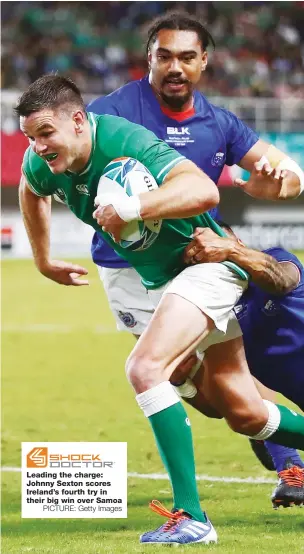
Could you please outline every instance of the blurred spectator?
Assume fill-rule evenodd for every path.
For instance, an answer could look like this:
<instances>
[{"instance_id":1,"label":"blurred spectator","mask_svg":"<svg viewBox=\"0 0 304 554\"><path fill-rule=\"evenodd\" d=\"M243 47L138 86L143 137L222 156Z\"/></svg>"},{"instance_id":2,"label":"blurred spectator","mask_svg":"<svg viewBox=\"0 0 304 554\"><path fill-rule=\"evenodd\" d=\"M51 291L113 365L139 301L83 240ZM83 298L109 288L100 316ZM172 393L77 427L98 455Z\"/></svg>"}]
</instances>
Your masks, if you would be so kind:
<instances>
[{"instance_id":1,"label":"blurred spectator","mask_svg":"<svg viewBox=\"0 0 304 554\"><path fill-rule=\"evenodd\" d=\"M130 80L141 78L147 70L144 50L147 26L154 17L168 11L184 9L204 22L215 39L217 50L209 52L209 65L201 81L201 89L208 95L278 97L304 98L304 2L159 2L48 2L10 1L2 3L2 88L23 88L43 73L56 71L72 77L83 92L106 94Z\"/></svg>"}]
</instances>

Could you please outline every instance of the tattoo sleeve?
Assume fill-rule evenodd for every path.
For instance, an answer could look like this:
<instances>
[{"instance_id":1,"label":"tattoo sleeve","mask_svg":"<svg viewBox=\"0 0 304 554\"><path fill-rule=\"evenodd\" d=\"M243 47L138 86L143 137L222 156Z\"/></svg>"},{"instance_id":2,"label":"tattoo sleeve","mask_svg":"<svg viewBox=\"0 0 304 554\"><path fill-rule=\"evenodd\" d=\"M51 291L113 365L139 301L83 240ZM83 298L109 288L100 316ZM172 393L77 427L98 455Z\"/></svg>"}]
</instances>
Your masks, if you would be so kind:
<instances>
[{"instance_id":1,"label":"tattoo sleeve","mask_svg":"<svg viewBox=\"0 0 304 554\"><path fill-rule=\"evenodd\" d=\"M298 285L299 279L299 271L295 264L288 262L278 262L276 259L265 253L247 248L237 243L233 252L229 257L230 260L235 262L248 271L254 283L271 294L278 295L284 295L293 290Z\"/></svg>"}]
</instances>

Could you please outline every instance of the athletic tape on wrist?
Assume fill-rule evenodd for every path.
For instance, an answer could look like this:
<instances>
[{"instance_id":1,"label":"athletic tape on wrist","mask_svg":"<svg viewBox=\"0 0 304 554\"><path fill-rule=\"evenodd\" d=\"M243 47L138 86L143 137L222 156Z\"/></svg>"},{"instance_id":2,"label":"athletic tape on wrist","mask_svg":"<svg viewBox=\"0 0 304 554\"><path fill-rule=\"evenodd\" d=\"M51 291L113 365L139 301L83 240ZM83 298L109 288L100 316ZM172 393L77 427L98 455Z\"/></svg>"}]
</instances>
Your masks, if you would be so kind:
<instances>
[{"instance_id":1,"label":"athletic tape on wrist","mask_svg":"<svg viewBox=\"0 0 304 554\"><path fill-rule=\"evenodd\" d=\"M277 167L278 169L283 170L285 169L294 172L298 177L300 181L300 190L299 194L301 194L304 189L304 173L298 164L293 160L289 157L287 157L280 161L280 162Z\"/></svg>"},{"instance_id":2,"label":"athletic tape on wrist","mask_svg":"<svg viewBox=\"0 0 304 554\"><path fill-rule=\"evenodd\" d=\"M139 196L133 196L127 197L123 202L121 199L117 200L115 198L112 204L117 213L125 222L129 222L135 220L142 220L140 213L141 205L140 201Z\"/></svg>"},{"instance_id":3,"label":"athletic tape on wrist","mask_svg":"<svg viewBox=\"0 0 304 554\"><path fill-rule=\"evenodd\" d=\"M106 207L104 206L112 205L119 216L122 219L126 222L129 222L135 220L142 220L140 213L141 205L139 197L137 195L129 197L123 198L118 198L108 193L102 193L95 197L94 202L96 206Z\"/></svg>"}]
</instances>

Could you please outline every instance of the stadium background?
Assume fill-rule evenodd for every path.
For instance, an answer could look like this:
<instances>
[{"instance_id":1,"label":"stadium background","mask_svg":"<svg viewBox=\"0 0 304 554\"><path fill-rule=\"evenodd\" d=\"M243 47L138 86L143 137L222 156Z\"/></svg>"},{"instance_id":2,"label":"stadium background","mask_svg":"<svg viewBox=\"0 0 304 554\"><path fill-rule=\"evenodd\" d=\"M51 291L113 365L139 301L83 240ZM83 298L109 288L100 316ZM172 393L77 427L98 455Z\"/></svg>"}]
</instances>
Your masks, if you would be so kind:
<instances>
[{"instance_id":1,"label":"stadium background","mask_svg":"<svg viewBox=\"0 0 304 554\"><path fill-rule=\"evenodd\" d=\"M3 465L12 469L20 467L20 442L28 440L128 440L129 471L148 474L163 471L148 426L139 413L123 374L123 363L132 346L132 339L126 334L117 334L93 265L88 258L91 231L55 202L53 213L52 248L54 256L67 256L88 266L91 287L76 290L60 287L41 277L33 267L28 243L18 211L17 192L22 156L27 143L19 131L13 108L15 101L28 84L45 72L58 71L73 78L88 100L100 94L106 94L130 80L142 77L146 71L144 48L147 26L153 17L175 8L184 9L204 20L216 43L216 52L210 51L207 71L202 76L200 88L212 101L233 111L264 137L288 153L304 168L304 2L2 2L2 94L1 98L2 190L3 322ZM280 552L283 541L291 553L298 553L298 534L304 531L298 514L271 512L267 479L274 480L256 461L243 438L234 435L220 422L203 420L190 409L195 439L198 473L216 478L261 479L261 484L242 481L236 484L209 482L200 484L200 490L212 518L219 529L222 546L214 547L215 552ZM138 533L160 522L146 511L148 499L155 496L168 505L170 493L167 482L141 481L134 477L129 480L129 521L97 524L86 521L20 522L19 474L8 471L3 476L5 552L111 553L142 552L137 544ZM253 201L230 185L239 168L225 168L220 181L222 214L248 244L261 249L276 244L298 251L304 250L304 198L281 205Z\"/></svg>"}]
</instances>

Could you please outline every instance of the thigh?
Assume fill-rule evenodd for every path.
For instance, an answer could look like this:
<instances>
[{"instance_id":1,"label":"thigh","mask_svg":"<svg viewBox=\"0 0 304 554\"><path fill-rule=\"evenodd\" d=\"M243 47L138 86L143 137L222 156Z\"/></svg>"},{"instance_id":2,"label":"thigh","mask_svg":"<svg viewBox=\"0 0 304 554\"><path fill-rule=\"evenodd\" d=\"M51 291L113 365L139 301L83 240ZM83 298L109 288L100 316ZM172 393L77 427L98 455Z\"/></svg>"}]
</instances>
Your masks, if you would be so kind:
<instances>
[{"instance_id":1,"label":"thigh","mask_svg":"<svg viewBox=\"0 0 304 554\"><path fill-rule=\"evenodd\" d=\"M148 326L133 349L132 354L136 356L139 360L148 358L155 364L163 369L163 379L169 379L173 371L182 360L195 349L197 345L214 327L213 321L200 310L197 306L175 294L169 294L163 296Z\"/></svg>"},{"instance_id":2,"label":"thigh","mask_svg":"<svg viewBox=\"0 0 304 554\"><path fill-rule=\"evenodd\" d=\"M203 388L205 394L213 406L226 418L231 421L231 414L239 415L248 411L264 413L266 409L259 392L256 387L248 367L243 346L243 342L241 338L237 338L228 342L216 344L210 347L205 353L204 361Z\"/></svg>"},{"instance_id":3,"label":"thigh","mask_svg":"<svg viewBox=\"0 0 304 554\"><path fill-rule=\"evenodd\" d=\"M222 264L216 263L207 263L187 267L165 287L160 292L164 295L175 294L187 300L197 306L204 313L213 320L216 328L223 333L226 333L229 320L231 316L231 311L238 300L243 293L247 286L247 282L242 280L230 269ZM156 302L159 298L159 290L154 291L148 291L153 303L153 296L156 296Z\"/></svg>"},{"instance_id":4,"label":"thigh","mask_svg":"<svg viewBox=\"0 0 304 554\"><path fill-rule=\"evenodd\" d=\"M141 335L144 330L147 326L154 312L154 308L149 298L147 291L142 284L139 274L132 268L108 268L98 267L98 271L108 299L111 310L115 318L118 330L128 331L136 335Z\"/></svg>"},{"instance_id":5,"label":"thigh","mask_svg":"<svg viewBox=\"0 0 304 554\"><path fill-rule=\"evenodd\" d=\"M134 349L133 353L138 356L150 356L150 360L156 362L166 370L165 376L169 379L172 373L177 366L188 354L194 350L201 341L207 339L209 347L213 342L226 341L225 335L231 315L231 311L247 284L240 280L233 271L221 264L199 264L195 266L191 266L182 271L177 277L161 289L149 291L151 300L157 308L149 325ZM217 333L212 333L216 329ZM240 329L237 334L241 334Z\"/></svg>"}]
</instances>

